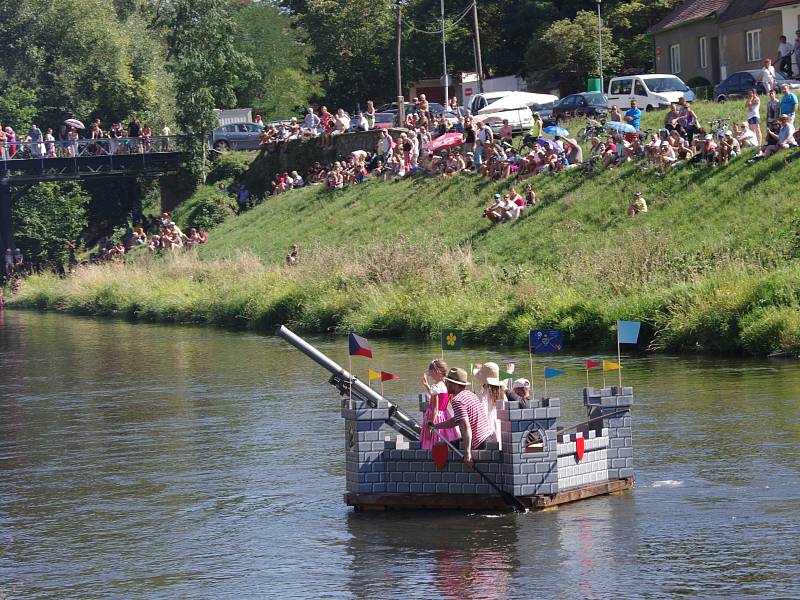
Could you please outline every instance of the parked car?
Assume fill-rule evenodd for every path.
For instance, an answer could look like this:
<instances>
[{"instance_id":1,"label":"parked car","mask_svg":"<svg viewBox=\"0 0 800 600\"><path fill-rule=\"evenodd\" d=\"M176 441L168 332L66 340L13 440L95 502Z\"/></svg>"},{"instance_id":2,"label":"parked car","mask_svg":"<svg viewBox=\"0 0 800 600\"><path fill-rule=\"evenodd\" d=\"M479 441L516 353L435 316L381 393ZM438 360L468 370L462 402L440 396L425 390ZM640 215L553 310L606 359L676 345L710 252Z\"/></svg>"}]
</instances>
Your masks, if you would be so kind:
<instances>
[{"instance_id":1,"label":"parked car","mask_svg":"<svg viewBox=\"0 0 800 600\"><path fill-rule=\"evenodd\" d=\"M714 87L714 99L722 103L728 99L744 97L750 89L756 89L760 95L766 94L767 92L763 84L759 81L761 72L760 68L759 70L752 70L740 71L732 74ZM800 81L786 79L782 73L776 70L776 77L778 89L784 84L788 84L791 90L795 90L800 89Z\"/></svg>"},{"instance_id":2,"label":"parked car","mask_svg":"<svg viewBox=\"0 0 800 600\"><path fill-rule=\"evenodd\" d=\"M236 123L221 126L213 130L210 141L212 147L218 151L250 149L258 149L260 145L260 138L265 126L255 123Z\"/></svg>"},{"instance_id":3,"label":"parked car","mask_svg":"<svg viewBox=\"0 0 800 600\"><path fill-rule=\"evenodd\" d=\"M631 100L636 100L639 107L643 110L652 110L658 108L667 108L672 103L677 103L682 96L689 102L695 101L695 95L687 85L677 76L669 74L646 74L611 78L607 92L609 109L616 106L624 110L629 107Z\"/></svg>"},{"instance_id":4,"label":"parked car","mask_svg":"<svg viewBox=\"0 0 800 600\"><path fill-rule=\"evenodd\" d=\"M476 115L483 109L504 97L515 93L512 91L494 91L475 94L470 97L465 108L471 112L471 114Z\"/></svg>"},{"instance_id":5,"label":"parked car","mask_svg":"<svg viewBox=\"0 0 800 600\"><path fill-rule=\"evenodd\" d=\"M375 129L387 129L393 127L395 117L397 113L387 112L376 112L375 117Z\"/></svg>"},{"instance_id":6,"label":"parked car","mask_svg":"<svg viewBox=\"0 0 800 600\"><path fill-rule=\"evenodd\" d=\"M553 106L551 120L556 123L577 116L604 116L609 112L608 103L608 99L606 95L598 92L588 92L569 95L563 98Z\"/></svg>"}]
</instances>

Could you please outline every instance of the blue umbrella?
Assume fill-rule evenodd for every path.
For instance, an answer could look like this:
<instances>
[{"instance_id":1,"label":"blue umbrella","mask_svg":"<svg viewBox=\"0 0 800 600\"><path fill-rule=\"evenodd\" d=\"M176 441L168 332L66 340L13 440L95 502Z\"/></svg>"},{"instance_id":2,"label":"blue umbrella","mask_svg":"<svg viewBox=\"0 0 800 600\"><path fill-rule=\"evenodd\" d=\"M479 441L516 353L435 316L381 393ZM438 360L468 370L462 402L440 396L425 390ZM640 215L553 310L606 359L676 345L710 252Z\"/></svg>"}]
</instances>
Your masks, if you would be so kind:
<instances>
[{"instance_id":1,"label":"blue umbrella","mask_svg":"<svg viewBox=\"0 0 800 600\"><path fill-rule=\"evenodd\" d=\"M636 133L636 128L629 124L617 121L609 121L605 123L605 127L610 130L619 132L624 133Z\"/></svg>"},{"instance_id":2,"label":"blue umbrella","mask_svg":"<svg viewBox=\"0 0 800 600\"><path fill-rule=\"evenodd\" d=\"M537 141L539 145L543 147L547 147L552 149L556 149L557 148L557 144L552 140L548 138L540 137L535 141Z\"/></svg>"},{"instance_id":3,"label":"blue umbrella","mask_svg":"<svg viewBox=\"0 0 800 600\"><path fill-rule=\"evenodd\" d=\"M548 135L564 137L569 135L569 131L564 128L557 126L548 126L543 129L544 133L548 134Z\"/></svg>"}]
</instances>

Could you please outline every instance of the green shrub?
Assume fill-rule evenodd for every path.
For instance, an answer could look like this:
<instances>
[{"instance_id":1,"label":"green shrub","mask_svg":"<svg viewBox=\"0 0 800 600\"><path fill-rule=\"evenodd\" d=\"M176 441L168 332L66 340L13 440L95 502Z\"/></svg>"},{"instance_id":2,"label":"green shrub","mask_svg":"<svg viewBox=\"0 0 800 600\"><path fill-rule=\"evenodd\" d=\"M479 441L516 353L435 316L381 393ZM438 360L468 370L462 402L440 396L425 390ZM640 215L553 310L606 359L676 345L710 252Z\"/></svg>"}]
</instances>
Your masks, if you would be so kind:
<instances>
[{"instance_id":1,"label":"green shrub","mask_svg":"<svg viewBox=\"0 0 800 600\"><path fill-rule=\"evenodd\" d=\"M221 223L231 216L236 215L236 203L232 196L222 192L215 186L204 186L174 211L173 217L180 227L185 228L192 227L210 229Z\"/></svg>"},{"instance_id":2,"label":"green shrub","mask_svg":"<svg viewBox=\"0 0 800 600\"><path fill-rule=\"evenodd\" d=\"M224 152L214 164L206 179L206 184L213 184L225 180L232 180L236 178L241 178L250 167L256 154L253 152Z\"/></svg>"}]
</instances>

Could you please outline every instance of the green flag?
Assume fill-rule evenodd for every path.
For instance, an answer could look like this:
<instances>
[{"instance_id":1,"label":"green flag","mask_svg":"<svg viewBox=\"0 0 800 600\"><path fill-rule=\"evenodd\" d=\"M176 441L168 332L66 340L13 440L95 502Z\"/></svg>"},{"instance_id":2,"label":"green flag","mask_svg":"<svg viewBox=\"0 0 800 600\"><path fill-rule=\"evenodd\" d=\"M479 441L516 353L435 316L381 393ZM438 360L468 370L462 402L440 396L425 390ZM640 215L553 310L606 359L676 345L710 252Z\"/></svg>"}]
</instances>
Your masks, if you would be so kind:
<instances>
[{"instance_id":1,"label":"green flag","mask_svg":"<svg viewBox=\"0 0 800 600\"><path fill-rule=\"evenodd\" d=\"M441 333L441 344L443 350L460 350L462 346L463 336L462 330L452 329L444 329Z\"/></svg>"},{"instance_id":2,"label":"green flag","mask_svg":"<svg viewBox=\"0 0 800 600\"><path fill-rule=\"evenodd\" d=\"M510 379L514 379L514 374L501 370L499 372L499 379L502 380Z\"/></svg>"}]
</instances>

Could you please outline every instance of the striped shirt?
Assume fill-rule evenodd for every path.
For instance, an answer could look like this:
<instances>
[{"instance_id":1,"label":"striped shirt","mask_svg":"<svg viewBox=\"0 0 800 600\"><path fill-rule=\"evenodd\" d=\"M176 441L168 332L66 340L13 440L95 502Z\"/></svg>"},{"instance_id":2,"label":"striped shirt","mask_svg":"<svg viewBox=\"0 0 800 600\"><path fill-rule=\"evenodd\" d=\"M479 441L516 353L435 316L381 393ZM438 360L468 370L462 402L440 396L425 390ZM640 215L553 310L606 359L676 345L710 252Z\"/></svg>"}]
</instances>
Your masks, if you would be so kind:
<instances>
[{"instance_id":1,"label":"striped shirt","mask_svg":"<svg viewBox=\"0 0 800 600\"><path fill-rule=\"evenodd\" d=\"M494 431L490 424L482 403L472 391L464 390L452 399L452 405L454 417L457 421L466 418L470 425L472 435L471 448L476 448L493 435Z\"/></svg>"}]
</instances>

